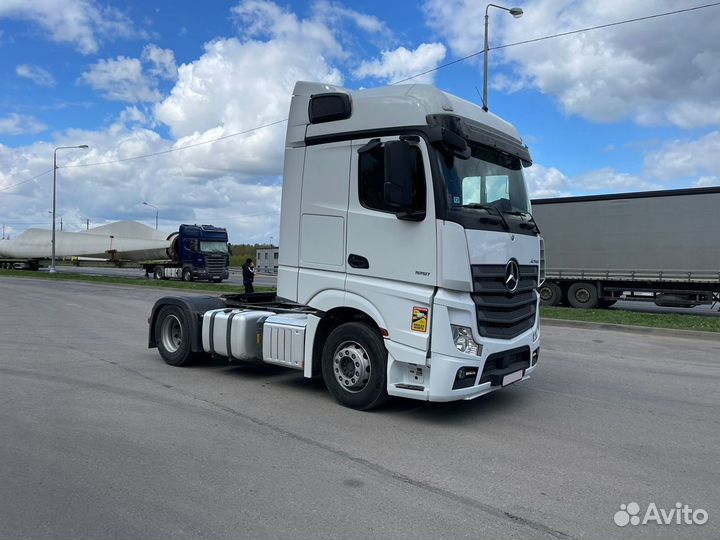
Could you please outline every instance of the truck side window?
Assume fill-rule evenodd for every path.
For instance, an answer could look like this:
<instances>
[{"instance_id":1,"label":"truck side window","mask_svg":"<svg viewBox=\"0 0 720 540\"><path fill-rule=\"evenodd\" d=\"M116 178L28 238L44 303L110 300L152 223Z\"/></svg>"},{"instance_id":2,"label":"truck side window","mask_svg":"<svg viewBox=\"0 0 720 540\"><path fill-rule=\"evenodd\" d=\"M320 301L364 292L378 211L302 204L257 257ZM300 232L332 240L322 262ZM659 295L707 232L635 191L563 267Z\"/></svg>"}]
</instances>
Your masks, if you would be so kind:
<instances>
[{"instance_id":1,"label":"truck side window","mask_svg":"<svg viewBox=\"0 0 720 540\"><path fill-rule=\"evenodd\" d=\"M386 212L395 213L397 209L386 204L384 200L384 149L382 145L359 155L358 185L360 202L365 208ZM413 180L413 211L424 211L426 200L426 184L421 149L416 146L411 146L412 159L408 166L412 168Z\"/></svg>"}]
</instances>

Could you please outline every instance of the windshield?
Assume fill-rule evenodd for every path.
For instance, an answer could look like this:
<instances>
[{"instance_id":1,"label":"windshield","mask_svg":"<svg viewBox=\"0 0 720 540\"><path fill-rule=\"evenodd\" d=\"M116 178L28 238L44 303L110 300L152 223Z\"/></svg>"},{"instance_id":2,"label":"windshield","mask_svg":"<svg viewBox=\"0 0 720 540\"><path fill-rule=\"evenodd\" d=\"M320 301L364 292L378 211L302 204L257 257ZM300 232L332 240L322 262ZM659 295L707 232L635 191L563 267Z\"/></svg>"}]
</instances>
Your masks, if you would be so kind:
<instances>
[{"instance_id":1,"label":"windshield","mask_svg":"<svg viewBox=\"0 0 720 540\"><path fill-rule=\"evenodd\" d=\"M225 242L213 241L200 241L200 251L207 253L217 253L228 254L227 244Z\"/></svg>"},{"instance_id":2,"label":"windshield","mask_svg":"<svg viewBox=\"0 0 720 540\"><path fill-rule=\"evenodd\" d=\"M530 207L521 162L518 157L507 154L470 142L471 156L465 160L449 154L440 155L441 168L447 191L449 210L471 209L476 211L484 205L493 205L500 211L509 213L530 211Z\"/></svg>"}]
</instances>

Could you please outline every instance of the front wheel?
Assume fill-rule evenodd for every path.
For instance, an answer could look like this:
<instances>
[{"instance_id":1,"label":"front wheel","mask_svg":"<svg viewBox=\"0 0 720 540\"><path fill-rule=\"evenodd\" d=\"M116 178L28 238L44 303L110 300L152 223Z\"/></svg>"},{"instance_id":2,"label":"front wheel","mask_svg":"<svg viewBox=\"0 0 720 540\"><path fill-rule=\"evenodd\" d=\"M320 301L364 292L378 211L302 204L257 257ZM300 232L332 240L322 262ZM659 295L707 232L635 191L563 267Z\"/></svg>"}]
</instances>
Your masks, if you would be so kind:
<instances>
[{"instance_id":1,"label":"front wheel","mask_svg":"<svg viewBox=\"0 0 720 540\"><path fill-rule=\"evenodd\" d=\"M189 364L193 358L190 341L190 325L187 320L186 313L180 307L168 305L161 308L155 322L155 340L161 356L167 364L174 366L184 366Z\"/></svg>"},{"instance_id":2,"label":"front wheel","mask_svg":"<svg viewBox=\"0 0 720 540\"><path fill-rule=\"evenodd\" d=\"M190 282L194 281L193 274L192 276L192 271L188 268L184 268L182 272L182 280L186 282Z\"/></svg>"},{"instance_id":3,"label":"front wheel","mask_svg":"<svg viewBox=\"0 0 720 540\"><path fill-rule=\"evenodd\" d=\"M329 391L338 402L347 407L359 410L369 410L380 406L388 399L387 388L387 352L379 333L364 323L351 322L339 326L331 332L324 345L322 356L322 371L323 379Z\"/></svg>"}]
</instances>

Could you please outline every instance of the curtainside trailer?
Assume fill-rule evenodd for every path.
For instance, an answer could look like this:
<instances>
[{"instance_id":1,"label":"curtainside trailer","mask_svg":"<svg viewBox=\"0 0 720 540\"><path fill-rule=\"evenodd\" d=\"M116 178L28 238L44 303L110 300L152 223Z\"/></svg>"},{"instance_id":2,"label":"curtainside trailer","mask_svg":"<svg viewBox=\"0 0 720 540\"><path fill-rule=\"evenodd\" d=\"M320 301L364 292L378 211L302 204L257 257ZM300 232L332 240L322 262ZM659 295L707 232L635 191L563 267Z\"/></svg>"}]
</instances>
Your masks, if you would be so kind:
<instances>
[{"instance_id":1,"label":"curtainside trailer","mask_svg":"<svg viewBox=\"0 0 720 540\"><path fill-rule=\"evenodd\" d=\"M608 307L620 299L649 301L661 306L688 307L719 302L720 296L720 187L698 188L532 200L533 215L546 241L547 279L539 290L541 303L548 305L567 304L576 308Z\"/></svg>"}]
</instances>

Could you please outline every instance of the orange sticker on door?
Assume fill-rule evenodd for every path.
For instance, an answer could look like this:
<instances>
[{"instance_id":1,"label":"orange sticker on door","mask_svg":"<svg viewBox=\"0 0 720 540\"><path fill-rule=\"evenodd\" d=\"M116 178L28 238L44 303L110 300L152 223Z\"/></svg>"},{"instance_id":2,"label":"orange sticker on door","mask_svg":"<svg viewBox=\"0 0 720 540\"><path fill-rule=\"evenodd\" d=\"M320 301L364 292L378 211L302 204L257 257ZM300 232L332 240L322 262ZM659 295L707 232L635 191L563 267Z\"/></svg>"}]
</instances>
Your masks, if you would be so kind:
<instances>
[{"instance_id":1,"label":"orange sticker on door","mask_svg":"<svg viewBox=\"0 0 720 540\"><path fill-rule=\"evenodd\" d=\"M417 307L413 307L412 312L412 318L411 327L412 331L421 332L426 333L428 329L428 316L429 312L428 308Z\"/></svg>"}]
</instances>

